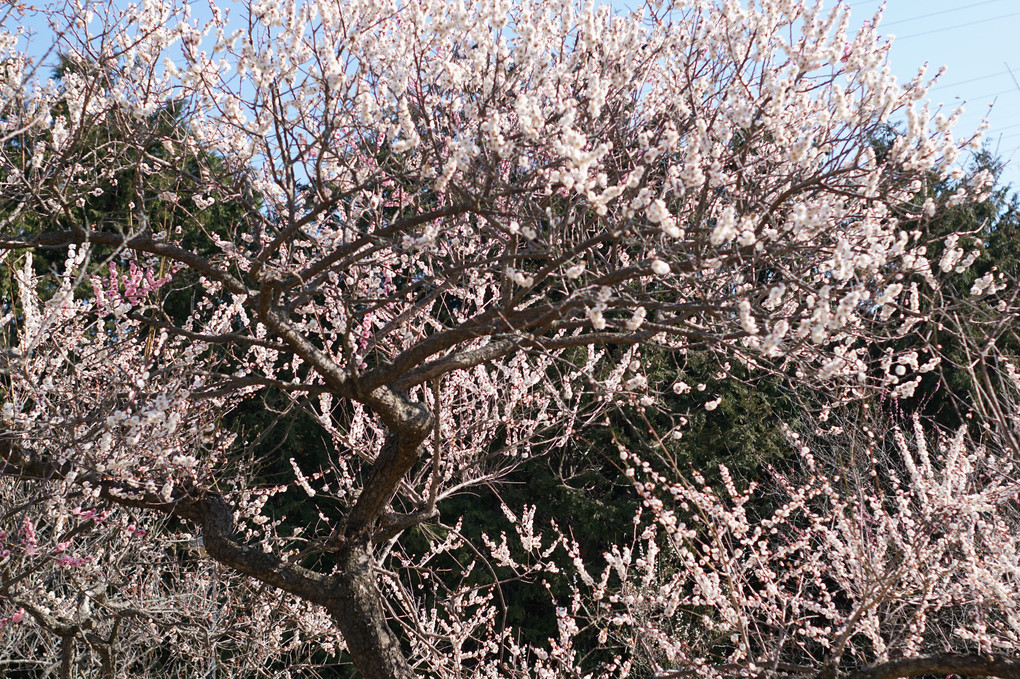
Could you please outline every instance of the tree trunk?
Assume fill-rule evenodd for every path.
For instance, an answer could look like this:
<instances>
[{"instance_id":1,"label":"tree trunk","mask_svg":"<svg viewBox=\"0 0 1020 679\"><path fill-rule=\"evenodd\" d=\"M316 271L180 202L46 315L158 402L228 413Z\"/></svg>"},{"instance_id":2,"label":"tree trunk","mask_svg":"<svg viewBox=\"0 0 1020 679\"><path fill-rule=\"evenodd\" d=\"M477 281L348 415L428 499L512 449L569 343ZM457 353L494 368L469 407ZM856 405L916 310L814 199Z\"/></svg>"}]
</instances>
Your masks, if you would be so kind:
<instances>
[{"instance_id":1,"label":"tree trunk","mask_svg":"<svg viewBox=\"0 0 1020 679\"><path fill-rule=\"evenodd\" d=\"M74 635L65 635L61 637L61 661L59 675L59 679L73 679L74 671L75 645L76 639Z\"/></svg>"},{"instance_id":2,"label":"tree trunk","mask_svg":"<svg viewBox=\"0 0 1020 679\"><path fill-rule=\"evenodd\" d=\"M339 573L334 576L334 587L326 605L341 631L352 658L365 679L414 679L415 675L402 652L399 640L387 624L384 604L376 583L376 577L372 570L373 560L366 543L346 546L339 555Z\"/></svg>"}]
</instances>

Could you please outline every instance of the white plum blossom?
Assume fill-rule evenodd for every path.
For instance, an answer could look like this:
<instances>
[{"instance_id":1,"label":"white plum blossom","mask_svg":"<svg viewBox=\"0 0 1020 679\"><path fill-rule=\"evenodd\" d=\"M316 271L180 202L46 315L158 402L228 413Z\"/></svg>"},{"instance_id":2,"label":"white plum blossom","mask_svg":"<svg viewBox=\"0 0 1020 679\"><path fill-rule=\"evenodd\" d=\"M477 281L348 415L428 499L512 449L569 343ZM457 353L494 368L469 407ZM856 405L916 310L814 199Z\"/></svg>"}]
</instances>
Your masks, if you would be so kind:
<instances>
[{"instance_id":1,"label":"white plum blossom","mask_svg":"<svg viewBox=\"0 0 1020 679\"><path fill-rule=\"evenodd\" d=\"M626 323L626 329L633 331L638 330L644 322L646 315L646 311L644 307L638 307L630 319Z\"/></svg>"},{"instance_id":2,"label":"white plum blossom","mask_svg":"<svg viewBox=\"0 0 1020 679\"><path fill-rule=\"evenodd\" d=\"M583 273L585 269L585 262L580 262L572 266L567 269L563 274L569 279L576 279L580 277Z\"/></svg>"},{"instance_id":3,"label":"white plum blossom","mask_svg":"<svg viewBox=\"0 0 1020 679\"><path fill-rule=\"evenodd\" d=\"M723 211L716 219L716 224L712 231L710 240L713 245L720 245L728 242L738 235L736 220L736 212L734 206L727 206Z\"/></svg>"},{"instance_id":4,"label":"white plum blossom","mask_svg":"<svg viewBox=\"0 0 1020 679\"><path fill-rule=\"evenodd\" d=\"M516 284L522 287L528 288L534 285L534 276L514 269L509 266L506 270L506 276Z\"/></svg>"}]
</instances>

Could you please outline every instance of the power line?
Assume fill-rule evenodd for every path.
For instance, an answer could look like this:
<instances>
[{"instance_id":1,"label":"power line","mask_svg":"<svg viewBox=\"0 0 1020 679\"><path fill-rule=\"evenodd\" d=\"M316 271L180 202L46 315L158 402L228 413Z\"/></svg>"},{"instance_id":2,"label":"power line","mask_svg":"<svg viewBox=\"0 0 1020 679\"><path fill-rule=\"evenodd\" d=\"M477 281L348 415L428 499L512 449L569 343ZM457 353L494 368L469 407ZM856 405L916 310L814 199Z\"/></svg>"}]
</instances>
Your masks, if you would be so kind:
<instances>
[{"instance_id":1,"label":"power line","mask_svg":"<svg viewBox=\"0 0 1020 679\"><path fill-rule=\"evenodd\" d=\"M932 91L971 83L996 77L1000 77L1004 75L1009 75L1010 71L1006 70L999 72L950 83L943 83L931 88L930 91Z\"/></svg>"},{"instance_id":2,"label":"power line","mask_svg":"<svg viewBox=\"0 0 1020 679\"><path fill-rule=\"evenodd\" d=\"M985 137L992 138L1010 138L1020 136L1020 131L1012 132L1006 135L997 134L995 131L990 130L985 133ZM1008 127L1016 127L1015 125ZM1001 128L1004 129L1010 129L1008 128Z\"/></svg>"},{"instance_id":3,"label":"power line","mask_svg":"<svg viewBox=\"0 0 1020 679\"><path fill-rule=\"evenodd\" d=\"M967 5L925 14L905 19L899 19L889 22L883 22L880 27L884 28L892 25L923 20L932 17L948 13L960 11L978 6L1001 2L1003 0L982 0L979 2L975 2Z\"/></svg>"},{"instance_id":4,"label":"power line","mask_svg":"<svg viewBox=\"0 0 1020 679\"><path fill-rule=\"evenodd\" d=\"M1004 19L1020 16L1020 12L1014 12L1009 14L993 17L991 17L962 24L957 24L929 30L904 36L899 36L895 39L898 41L919 37L935 33L962 28Z\"/></svg>"},{"instance_id":5,"label":"power line","mask_svg":"<svg viewBox=\"0 0 1020 679\"><path fill-rule=\"evenodd\" d=\"M1018 93L1018 87L1014 86L1007 89L975 96L968 96L956 95L955 98L959 99L963 99L969 102L978 101L1012 93Z\"/></svg>"}]
</instances>

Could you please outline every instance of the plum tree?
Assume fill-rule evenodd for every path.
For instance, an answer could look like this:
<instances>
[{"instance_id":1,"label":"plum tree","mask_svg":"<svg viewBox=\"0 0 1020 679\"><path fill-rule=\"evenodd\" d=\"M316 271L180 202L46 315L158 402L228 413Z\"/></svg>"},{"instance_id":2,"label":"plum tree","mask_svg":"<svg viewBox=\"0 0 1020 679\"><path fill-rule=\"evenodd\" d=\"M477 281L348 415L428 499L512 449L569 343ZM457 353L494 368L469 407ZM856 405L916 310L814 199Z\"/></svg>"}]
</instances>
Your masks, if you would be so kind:
<instances>
[{"instance_id":1,"label":"plum tree","mask_svg":"<svg viewBox=\"0 0 1020 679\"><path fill-rule=\"evenodd\" d=\"M746 631L787 638L774 616L764 621L704 590L705 559L738 557L724 550L686 551L656 488L690 505L688 485L622 449L646 511L667 533L638 536L649 552L673 541L674 573L650 572L655 560L620 546L605 556L614 567L595 580L570 537L534 527L534 505L504 508L514 533L471 544L442 508L454 496L496 483L526 460L563 445L619 402L653 409L661 389L688 390L683 380L650 385L639 355L645 346L683 357L692 349L715 352L748 372L786 376L843 404L877 393L907 397L939 358L931 351L897 353L892 343L931 317L919 299L939 286L938 273L972 262L966 237L952 236L933 272L925 224L944 207L921 190L934 177L961 176L956 160L981 137L954 138L954 116L928 110L925 72L902 86L890 75L876 21L850 35L847 10L787 0L652 2L631 16L572 2L254 2L240 6L240 18L214 5L148 0L133 6L75 3L47 11L56 50L74 65L59 81L41 81L31 55L39 50L10 7L3 20L0 113L1 240L17 289L5 305L2 472L34 487L44 512L32 529L52 540L32 551L89 561L89 542L64 539L68 517L110 511L91 531L126 536L133 511L155 522L140 567L160 577L161 554L182 539L238 577L286 594L293 624L321 638L325 615L340 633L330 639L366 677L626 675L640 649L611 644L600 614L622 605L608 620L656 640L667 634L678 605L696 585L695 609L715 609L697 634L711 642L700 662L672 646L653 662L662 675L754 671L773 650L772 671L787 669L784 644L754 645ZM559 637L527 645L500 618L499 583L506 578L541 578L565 559L577 570L574 595L556 609ZM287 402L283 419L304 412L331 449L327 461L280 443L290 478L270 483L262 474L272 447L251 445L258 432L234 432L222 425L239 406L259 399ZM45 624L47 604L17 578L0 589L7 602L29 601L17 618ZM130 170L135 198L106 213L86 209ZM667 603L639 615L630 589L660 577ZM983 199L991 176L979 172L942 203ZM741 595L795 603L758 573ZM898 114L906 118L904 134L880 148L876 136ZM280 507L300 491L304 525L287 522ZM63 251L49 272L32 267L33 251ZM861 611L827 622L848 629L876 621ZM231 222L208 227L203 212L228 206ZM816 515L836 519L857 507L833 502ZM573 639L586 635L609 652L578 652ZM988 644L975 617L960 638ZM29 545L25 530L6 536L13 554ZM697 407L713 410L720 399L707 385ZM682 434L683 414L676 413L660 435ZM171 104L180 122L168 126L159 114ZM797 493L823 494L816 477ZM820 645L821 622L807 635ZM730 660L711 664L725 646Z\"/></svg>"}]
</instances>

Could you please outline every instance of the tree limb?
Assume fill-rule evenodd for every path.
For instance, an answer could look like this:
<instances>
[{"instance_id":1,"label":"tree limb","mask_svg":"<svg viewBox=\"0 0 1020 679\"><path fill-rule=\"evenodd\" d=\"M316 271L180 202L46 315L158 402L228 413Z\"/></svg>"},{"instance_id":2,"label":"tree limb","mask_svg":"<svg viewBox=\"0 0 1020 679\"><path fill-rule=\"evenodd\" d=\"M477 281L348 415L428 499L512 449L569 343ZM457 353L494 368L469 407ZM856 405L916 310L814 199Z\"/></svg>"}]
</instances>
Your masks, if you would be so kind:
<instances>
[{"instance_id":1,"label":"tree limb","mask_svg":"<svg viewBox=\"0 0 1020 679\"><path fill-rule=\"evenodd\" d=\"M879 664L865 670L854 673L847 679L899 679L929 675L957 675L965 677L998 677L1002 679L1020 679L1020 658L994 654L974 654L970 655L950 654L934 655L896 660Z\"/></svg>"}]
</instances>

